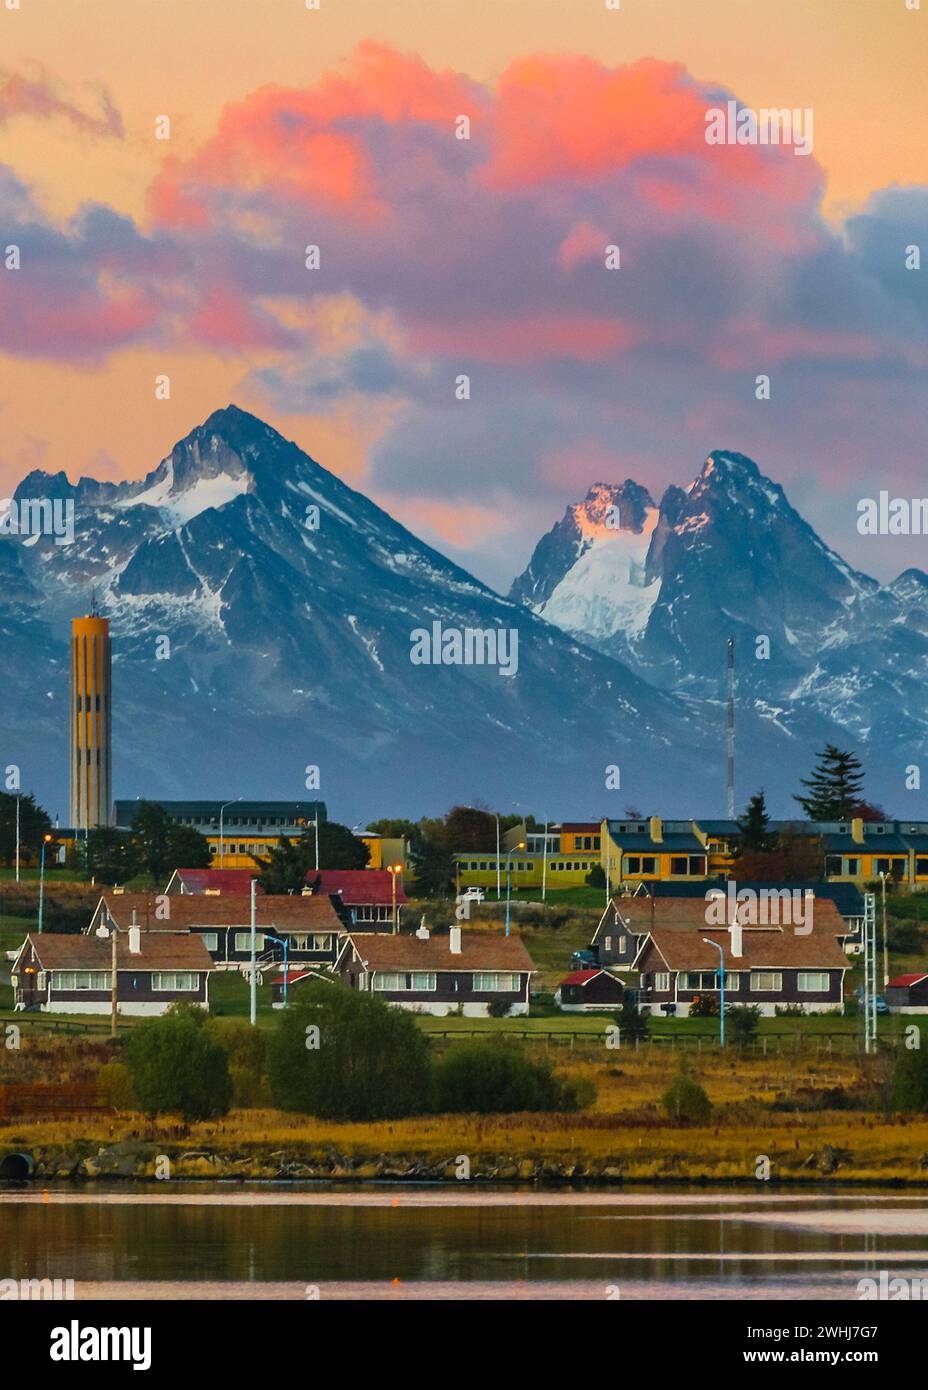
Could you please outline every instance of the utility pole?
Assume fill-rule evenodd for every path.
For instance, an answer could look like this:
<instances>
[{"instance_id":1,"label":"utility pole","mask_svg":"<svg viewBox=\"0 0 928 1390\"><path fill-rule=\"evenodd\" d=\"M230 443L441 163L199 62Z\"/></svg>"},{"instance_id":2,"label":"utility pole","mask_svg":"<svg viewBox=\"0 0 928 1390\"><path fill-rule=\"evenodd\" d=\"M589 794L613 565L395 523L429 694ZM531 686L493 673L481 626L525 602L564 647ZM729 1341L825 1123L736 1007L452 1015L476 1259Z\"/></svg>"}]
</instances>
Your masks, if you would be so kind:
<instances>
[{"instance_id":1,"label":"utility pole","mask_svg":"<svg viewBox=\"0 0 928 1390\"><path fill-rule=\"evenodd\" d=\"M875 894L867 893L864 898L865 908L863 927L864 965L863 1003L864 1025L864 1051L868 1054L876 1051L877 1044L876 981L876 939L875 916Z\"/></svg>"},{"instance_id":2,"label":"utility pole","mask_svg":"<svg viewBox=\"0 0 928 1390\"><path fill-rule=\"evenodd\" d=\"M251 897L250 901L251 921L250 953L251 959L250 1001L250 1020L251 1026L256 1026L257 994L256 938L256 881L253 877L250 884Z\"/></svg>"},{"instance_id":3,"label":"utility pole","mask_svg":"<svg viewBox=\"0 0 928 1390\"><path fill-rule=\"evenodd\" d=\"M729 637L727 644L727 815L729 820L733 820L735 816L734 771L734 637Z\"/></svg>"},{"instance_id":4,"label":"utility pole","mask_svg":"<svg viewBox=\"0 0 928 1390\"><path fill-rule=\"evenodd\" d=\"M20 878L20 805L21 793L17 792L16 801L16 842L15 865L15 881L19 884Z\"/></svg>"},{"instance_id":5,"label":"utility pole","mask_svg":"<svg viewBox=\"0 0 928 1390\"><path fill-rule=\"evenodd\" d=\"M889 982L889 965L887 919L887 903L886 886L887 874L884 872L880 874L882 890L882 935L883 957L883 984L885 989Z\"/></svg>"},{"instance_id":6,"label":"utility pole","mask_svg":"<svg viewBox=\"0 0 928 1390\"><path fill-rule=\"evenodd\" d=\"M542 888L542 901L546 902L546 881L547 861L548 839L548 819L546 818L544 827L543 850L543 865Z\"/></svg>"},{"instance_id":7,"label":"utility pole","mask_svg":"<svg viewBox=\"0 0 928 1390\"><path fill-rule=\"evenodd\" d=\"M116 1039L117 1033L117 929L114 921L110 923L111 942L111 1038Z\"/></svg>"}]
</instances>

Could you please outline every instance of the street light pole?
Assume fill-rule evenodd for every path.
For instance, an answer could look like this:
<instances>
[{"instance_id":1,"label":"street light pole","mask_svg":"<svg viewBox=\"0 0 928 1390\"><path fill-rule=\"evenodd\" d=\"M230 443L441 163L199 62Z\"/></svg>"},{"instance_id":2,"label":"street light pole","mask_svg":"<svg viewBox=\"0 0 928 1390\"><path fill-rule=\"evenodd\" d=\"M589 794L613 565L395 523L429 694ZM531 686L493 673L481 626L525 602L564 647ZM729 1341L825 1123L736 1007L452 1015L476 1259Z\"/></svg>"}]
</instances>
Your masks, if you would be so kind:
<instances>
[{"instance_id":1,"label":"street light pole","mask_svg":"<svg viewBox=\"0 0 928 1390\"><path fill-rule=\"evenodd\" d=\"M888 938L887 929L887 908L886 885L887 876L886 872L881 872L880 876L882 888L882 931L884 988L889 984Z\"/></svg>"},{"instance_id":2,"label":"street light pole","mask_svg":"<svg viewBox=\"0 0 928 1390\"><path fill-rule=\"evenodd\" d=\"M288 1000L288 961L289 941L285 938L281 938L275 935L265 932L264 939L274 941L283 946L284 956L284 966L282 996L283 1007L286 1008Z\"/></svg>"},{"instance_id":3,"label":"street light pole","mask_svg":"<svg viewBox=\"0 0 928 1390\"><path fill-rule=\"evenodd\" d=\"M519 842L519 844L513 847L507 854L507 889L505 923L505 934L508 938L510 934L510 909L511 887L511 855L526 847L524 842Z\"/></svg>"},{"instance_id":4,"label":"street light pole","mask_svg":"<svg viewBox=\"0 0 928 1390\"><path fill-rule=\"evenodd\" d=\"M718 943L708 938L702 938L704 943L712 946L719 952L720 962L719 970L720 990L720 1046L725 1047L725 996L724 992L725 986L724 954L722 946Z\"/></svg>"},{"instance_id":5,"label":"street light pole","mask_svg":"<svg viewBox=\"0 0 928 1390\"><path fill-rule=\"evenodd\" d=\"M15 865L15 881L19 884L20 878L20 804L21 794L17 791L16 802L16 842Z\"/></svg>"},{"instance_id":6,"label":"street light pole","mask_svg":"<svg viewBox=\"0 0 928 1390\"><path fill-rule=\"evenodd\" d=\"M403 865L390 865L387 869L391 876L392 898L392 934L398 934L397 901L396 895L397 889L396 885L397 875L401 873L403 869Z\"/></svg>"},{"instance_id":7,"label":"street light pole","mask_svg":"<svg viewBox=\"0 0 928 1390\"><path fill-rule=\"evenodd\" d=\"M52 836L48 834L43 837L40 861L40 889L38 919L38 932L40 935L43 931L44 884L45 860L47 844L51 841Z\"/></svg>"},{"instance_id":8,"label":"street light pole","mask_svg":"<svg viewBox=\"0 0 928 1390\"><path fill-rule=\"evenodd\" d=\"M256 884L257 880L253 878L250 884L251 897L250 902L251 929L250 940L251 973L250 988L250 1020L251 1026L256 1026L257 998L256 934Z\"/></svg>"}]
</instances>

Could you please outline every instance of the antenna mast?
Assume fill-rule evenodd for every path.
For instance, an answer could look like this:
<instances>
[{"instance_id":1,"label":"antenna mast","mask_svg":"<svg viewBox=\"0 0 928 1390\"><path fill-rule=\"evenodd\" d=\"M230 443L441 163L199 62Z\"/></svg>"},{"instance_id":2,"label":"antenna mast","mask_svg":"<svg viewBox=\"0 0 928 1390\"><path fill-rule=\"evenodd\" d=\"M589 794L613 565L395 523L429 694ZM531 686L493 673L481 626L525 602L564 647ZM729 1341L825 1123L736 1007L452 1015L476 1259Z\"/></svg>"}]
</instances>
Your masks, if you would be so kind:
<instances>
[{"instance_id":1,"label":"antenna mast","mask_svg":"<svg viewBox=\"0 0 928 1390\"><path fill-rule=\"evenodd\" d=\"M734 637L729 637L727 644L727 813L729 821L735 818L734 774Z\"/></svg>"}]
</instances>

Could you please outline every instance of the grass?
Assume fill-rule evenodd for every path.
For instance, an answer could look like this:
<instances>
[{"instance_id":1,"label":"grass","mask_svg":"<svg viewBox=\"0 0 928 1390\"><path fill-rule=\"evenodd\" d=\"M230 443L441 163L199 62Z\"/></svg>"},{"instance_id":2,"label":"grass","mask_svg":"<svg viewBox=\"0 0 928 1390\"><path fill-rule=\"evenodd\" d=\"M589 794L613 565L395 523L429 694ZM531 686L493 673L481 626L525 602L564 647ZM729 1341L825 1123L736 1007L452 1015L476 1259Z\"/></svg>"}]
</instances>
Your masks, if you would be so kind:
<instances>
[{"instance_id":1,"label":"grass","mask_svg":"<svg viewBox=\"0 0 928 1390\"><path fill-rule=\"evenodd\" d=\"M706 1089L714 1110L708 1123L691 1129L666 1120L659 1099L677 1071L678 1059L664 1052L610 1053L604 1048L600 1056L565 1056L557 1061L559 1073L590 1081L597 1088L594 1103L578 1114L430 1115L370 1123L331 1122L267 1109L236 1110L220 1120L184 1127L169 1115L153 1123L136 1115L100 1115L85 1119L12 1120L0 1125L0 1148L28 1146L34 1151L84 1144L89 1150L125 1139L153 1140L163 1152L199 1150L254 1159L253 1176L263 1176L274 1152L339 1164L341 1155L371 1166L355 1176L375 1176L375 1163L385 1157L450 1163L454 1155L465 1153L495 1171L502 1164L528 1163L537 1177L539 1163L558 1165L560 1177L591 1164L614 1165L627 1180L704 1180L754 1182L758 1153L770 1156L774 1179L925 1182L928 1157L928 1117L892 1120L875 1111L772 1109L774 1104L798 1106L810 1095L838 1089L850 1096L876 1091L881 1079L880 1064L839 1057L814 1062L808 1059L690 1056L688 1073ZM829 1150L837 1157L837 1170L820 1166ZM175 1162L175 1175L185 1174L183 1162Z\"/></svg>"}]
</instances>

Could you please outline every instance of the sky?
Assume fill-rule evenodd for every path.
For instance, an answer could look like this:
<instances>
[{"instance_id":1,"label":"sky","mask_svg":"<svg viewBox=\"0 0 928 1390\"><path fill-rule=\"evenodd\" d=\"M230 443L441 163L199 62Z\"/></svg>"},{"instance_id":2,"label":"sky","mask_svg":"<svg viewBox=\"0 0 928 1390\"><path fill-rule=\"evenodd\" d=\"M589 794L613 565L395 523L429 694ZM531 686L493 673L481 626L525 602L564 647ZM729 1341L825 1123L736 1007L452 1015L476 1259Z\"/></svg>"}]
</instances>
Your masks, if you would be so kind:
<instances>
[{"instance_id":1,"label":"sky","mask_svg":"<svg viewBox=\"0 0 928 1390\"><path fill-rule=\"evenodd\" d=\"M505 589L544 532L595 482L634 478L652 491L690 482L714 447L750 454L822 535L854 565L887 580L911 564L928 569L928 537L860 537L856 524L860 498L925 494L927 270L906 269L907 247L928 251L928 1L896 0L620 0L371 0L199 0L133 4L111 0L0 0L0 252L19 246L20 268L0 267L0 497L33 468L112 479L141 477L214 409L232 402L255 412L416 532L494 586ZM706 143L706 111L727 104L812 111L813 148ZM770 400L756 399L757 376L770 377ZM170 377L171 399L156 399L155 381ZM308 269L306 247L319 246L319 268Z\"/></svg>"}]
</instances>

